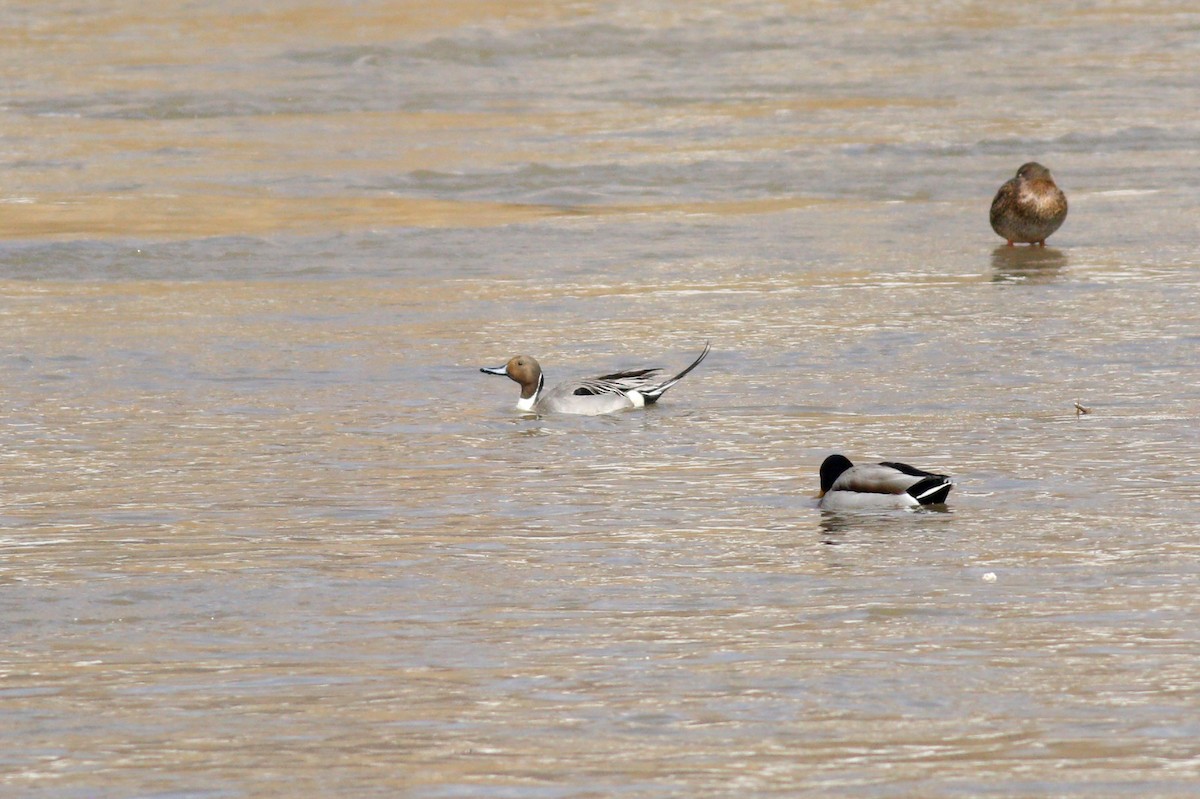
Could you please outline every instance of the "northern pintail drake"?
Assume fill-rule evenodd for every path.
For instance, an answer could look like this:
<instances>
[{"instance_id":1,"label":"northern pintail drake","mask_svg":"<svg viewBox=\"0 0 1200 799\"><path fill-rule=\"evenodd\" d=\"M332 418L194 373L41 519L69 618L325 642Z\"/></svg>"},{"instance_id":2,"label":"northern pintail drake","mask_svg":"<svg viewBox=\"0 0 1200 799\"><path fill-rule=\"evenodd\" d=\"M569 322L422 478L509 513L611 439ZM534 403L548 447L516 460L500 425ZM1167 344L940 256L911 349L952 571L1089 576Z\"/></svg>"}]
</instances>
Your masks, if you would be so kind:
<instances>
[{"instance_id":1,"label":"northern pintail drake","mask_svg":"<svg viewBox=\"0 0 1200 799\"><path fill-rule=\"evenodd\" d=\"M837 510L907 508L944 503L953 485L952 479L945 475L930 473L902 463L886 462L875 464L854 465L842 454L828 456L820 467L821 492L819 505L822 509Z\"/></svg>"},{"instance_id":2,"label":"northern pintail drake","mask_svg":"<svg viewBox=\"0 0 1200 799\"><path fill-rule=\"evenodd\" d=\"M1056 184L1047 168L1036 162L1028 162L1021 166L1014 177L1000 187L990 207L990 222L994 231L1007 241L1009 247L1016 242L1045 245L1045 240L1061 226L1068 213L1067 197Z\"/></svg>"},{"instance_id":3,"label":"northern pintail drake","mask_svg":"<svg viewBox=\"0 0 1200 799\"><path fill-rule=\"evenodd\" d=\"M648 368L620 372L558 384L548 391L544 389L544 376L538 360L526 355L515 356L502 366L480 369L484 373L509 377L521 386L521 394L516 406L518 410L540 414L551 412L590 415L599 415L653 404L668 390L703 361L709 352L710 346L707 342L702 352L690 365L672 377L665 379L661 377L661 368Z\"/></svg>"}]
</instances>

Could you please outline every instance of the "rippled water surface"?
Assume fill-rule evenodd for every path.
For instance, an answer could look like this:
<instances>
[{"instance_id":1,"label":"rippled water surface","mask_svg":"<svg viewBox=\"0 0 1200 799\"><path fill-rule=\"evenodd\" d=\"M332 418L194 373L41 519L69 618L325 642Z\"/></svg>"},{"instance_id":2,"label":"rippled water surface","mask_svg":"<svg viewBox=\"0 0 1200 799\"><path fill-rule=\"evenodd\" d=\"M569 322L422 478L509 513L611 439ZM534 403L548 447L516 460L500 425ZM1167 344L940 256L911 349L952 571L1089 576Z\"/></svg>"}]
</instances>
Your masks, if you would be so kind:
<instances>
[{"instance_id":1,"label":"rippled water surface","mask_svg":"<svg viewBox=\"0 0 1200 799\"><path fill-rule=\"evenodd\" d=\"M0 454L0 795L18 797L199 797L1194 796L1200 783L1200 370L1200 78L1200 13L1186 2L959 4L892 2L278 2L85 3L57 1L0 8L0 378L5 386ZM521 351L539 358L550 382L645 365L682 368L708 340L713 354L653 408L601 418L520 415L515 384L477 372ZM916 513L833 515L816 510L817 466L833 450L857 459L900 459L956 476L948 508ZM1071 200L1070 217L1046 248L1006 248L987 226L987 207L998 185L1032 158L1048 165Z\"/></svg>"}]
</instances>

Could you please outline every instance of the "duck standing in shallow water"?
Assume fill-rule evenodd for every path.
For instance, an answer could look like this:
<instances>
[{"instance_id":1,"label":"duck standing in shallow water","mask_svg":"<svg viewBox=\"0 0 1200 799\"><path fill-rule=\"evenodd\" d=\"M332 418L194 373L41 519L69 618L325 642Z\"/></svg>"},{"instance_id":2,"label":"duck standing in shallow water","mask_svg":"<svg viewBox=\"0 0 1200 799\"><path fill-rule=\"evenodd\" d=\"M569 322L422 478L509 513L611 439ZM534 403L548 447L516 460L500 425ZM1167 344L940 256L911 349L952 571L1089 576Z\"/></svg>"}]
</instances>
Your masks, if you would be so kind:
<instances>
[{"instance_id":1,"label":"duck standing in shallow water","mask_svg":"<svg viewBox=\"0 0 1200 799\"><path fill-rule=\"evenodd\" d=\"M1008 246L1013 246L1016 242L1045 245L1045 240L1061 226L1067 215L1068 207L1066 196L1056 185L1048 169L1037 162L1028 162L1020 167L1015 176L1000 187L991 205L990 220L993 230L1007 241Z\"/></svg>"},{"instance_id":2,"label":"duck standing in shallow water","mask_svg":"<svg viewBox=\"0 0 1200 799\"><path fill-rule=\"evenodd\" d=\"M544 391L544 377L539 363L533 357L524 355L514 356L504 366L480 368L484 373L508 377L521 385L521 395L516 406L518 410L540 414L550 412L590 415L598 415L653 404L669 389L697 366L708 354L710 347L707 342L703 351L690 365L671 378L662 379L660 368L648 368L621 372L559 384L548 391Z\"/></svg>"},{"instance_id":3,"label":"duck standing in shallow water","mask_svg":"<svg viewBox=\"0 0 1200 799\"><path fill-rule=\"evenodd\" d=\"M873 464L854 465L842 454L828 456L820 467L821 496L818 507L828 510L857 510L914 508L919 506L944 503L954 483L949 476L927 472L902 463L888 462Z\"/></svg>"}]
</instances>

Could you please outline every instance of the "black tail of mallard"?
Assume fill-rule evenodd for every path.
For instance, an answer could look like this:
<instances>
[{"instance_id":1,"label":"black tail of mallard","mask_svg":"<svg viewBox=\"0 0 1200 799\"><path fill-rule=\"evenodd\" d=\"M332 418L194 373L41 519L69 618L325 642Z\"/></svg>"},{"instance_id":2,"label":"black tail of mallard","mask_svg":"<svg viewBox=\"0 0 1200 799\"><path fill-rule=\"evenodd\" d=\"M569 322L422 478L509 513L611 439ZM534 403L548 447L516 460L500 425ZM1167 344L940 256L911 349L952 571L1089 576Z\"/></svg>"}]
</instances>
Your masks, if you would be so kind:
<instances>
[{"instance_id":1,"label":"black tail of mallard","mask_svg":"<svg viewBox=\"0 0 1200 799\"><path fill-rule=\"evenodd\" d=\"M880 465L888 466L911 476L923 478L908 488L906 492L921 504L944 504L953 485L953 480L947 475L935 474L900 462L886 462Z\"/></svg>"},{"instance_id":2,"label":"black tail of mallard","mask_svg":"<svg viewBox=\"0 0 1200 799\"><path fill-rule=\"evenodd\" d=\"M941 504L946 502L948 495L953 486L952 478L942 475L931 475L908 487L907 493L923 505Z\"/></svg>"}]
</instances>

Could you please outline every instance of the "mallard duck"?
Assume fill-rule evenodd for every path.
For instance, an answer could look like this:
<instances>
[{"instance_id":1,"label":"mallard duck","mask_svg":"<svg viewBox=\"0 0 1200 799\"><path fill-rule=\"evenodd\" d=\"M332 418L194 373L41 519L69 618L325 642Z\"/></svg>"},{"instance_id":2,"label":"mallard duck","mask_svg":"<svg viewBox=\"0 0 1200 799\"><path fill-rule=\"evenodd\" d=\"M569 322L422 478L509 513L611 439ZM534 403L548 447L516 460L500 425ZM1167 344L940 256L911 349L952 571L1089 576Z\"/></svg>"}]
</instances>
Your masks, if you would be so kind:
<instances>
[{"instance_id":1,"label":"mallard duck","mask_svg":"<svg viewBox=\"0 0 1200 799\"><path fill-rule=\"evenodd\" d=\"M1045 240L1061 226L1067 215L1068 207L1066 196L1056 185L1048 169L1035 161L1021 165L1014 177L1000 187L991 205L990 220L993 230L1012 246L1016 242L1045 245Z\"/></svg>"},{"instance_id":2,"label":"mallard duck","mask_svg":"<svg viewBox=\"0 0 1200 799\"><path fill-rule=\"evenodd\" d=\"M944 503L953 485L952 479L945 475L930 473L902 463L888 462L873 464L853 465L849 459L839 453L826 458L820 468L821 493L818 507L831 510L906 508Z\"/></svg>"},{"instance_id":3,"label":"mallard duck","mask_svg":"<svg viewBox=\"0 0 1200 799\"><path fill-rule=\"evenodd\" d=\"M702 352L690 365L672 377L661 379L661 368L647 368L616 373L562 383L547 391L544 390L544 376L538 360L526 355L515 356L502 366L480 368L484 373L509 377L521 386L521 394L516 406L518 410L536 413L552 412L587 415L598 415L653 404L669 389L702 362L709 352L710 347L707 342Z\"/></svg>"}]
</instances>

